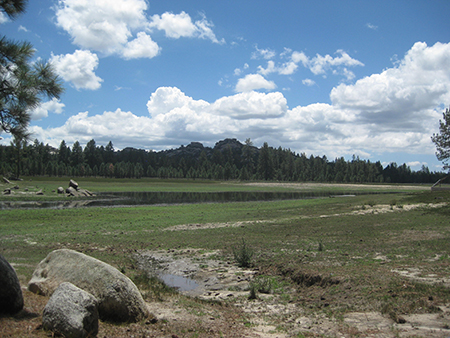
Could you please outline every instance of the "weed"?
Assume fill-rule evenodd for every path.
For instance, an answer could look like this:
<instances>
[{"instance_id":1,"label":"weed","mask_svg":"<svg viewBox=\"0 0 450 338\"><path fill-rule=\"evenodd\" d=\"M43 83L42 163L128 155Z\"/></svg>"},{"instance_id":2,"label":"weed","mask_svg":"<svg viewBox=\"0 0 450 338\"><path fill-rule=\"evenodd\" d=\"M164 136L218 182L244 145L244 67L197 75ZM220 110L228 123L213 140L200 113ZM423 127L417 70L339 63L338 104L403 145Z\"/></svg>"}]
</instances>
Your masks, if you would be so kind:
<instances>
[{"instance_id":1,"label":"weed","mask_svg":"<svg viewBox=\"0 0 450 338\"><path fill-rule=\"evenodd\" d=\"M323 245L321 241L319 242L318 251L321 252L323 251Z\"/></svg>"},{"instance_id":2,"label":"weed","mask_svg":"<svg viewBox=\"0 0 450 338\"><path fill-rule=\"evenodd\" d=\"M136 285L141 290L143 295L145 299L150 300L154 300L163 301L165 295L173 295L177 293L176 289L172 288L173 287L168 286L164 283L158 278L154 276L150 276L146 273L143 272L133 277L133 281Z\"/></svg>"},{"instance_id":3,"label":"weed","mask_svg":"<svg viewBox=\"0 0 450 338\"><path fill-rule=\"evenodd\" d=\"M244 239L242 239L242 243L239 247L235 247L233 248L233 252L234 258L238 264L239 267L247 268L251 266L252 262L253 252L252 248L248 247Z\"/></svg>"},{"instance_id":4,"label":"weed","mask_svg":"<svg viewBox=\"0 0 450 338\"><path fill-rule=\"evenodd\" d=\"M252 283L251 283L249 287L250 294L249 295L248 299L250 300L254 300L258 298L257 295L257 288L256 284Z\"/></svg>"},{"instance_id":5,"label":"weed","mask_svg":"<svg viewBox=\"0 0 450 338\"><path fill-rule=\"evenodd\" d=\"M273 286L273 279L268 276L260 276L256 278L252 284L254 284L258 292L266 294L270 294L272 292Z\"/></svg>"}]
</instances>

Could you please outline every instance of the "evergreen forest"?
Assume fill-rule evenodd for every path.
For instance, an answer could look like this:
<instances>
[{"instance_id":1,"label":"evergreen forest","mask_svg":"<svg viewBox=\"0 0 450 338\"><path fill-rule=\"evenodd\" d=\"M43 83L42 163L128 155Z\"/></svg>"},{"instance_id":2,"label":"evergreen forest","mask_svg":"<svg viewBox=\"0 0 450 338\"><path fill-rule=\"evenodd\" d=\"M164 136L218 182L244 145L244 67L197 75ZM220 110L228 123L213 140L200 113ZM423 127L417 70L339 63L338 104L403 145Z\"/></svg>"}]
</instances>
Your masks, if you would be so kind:
<instances>
[{"instance_id":1,"label":"evergreen forest","mask_svg":"<svg viewBox=\"0 0 450 338\"><path fill-rule=\"evenodd\" d=\"M193 142L186 146L158 152L132 148L125 148L121 150L115 150L112 142L99 147L93 139L83 148L77 140L70 148L63 140L57 149L36 140L31 143L20 142L6 146L0 146L0 174L13 179L22 176L57 176L80 177L137 178L147 177L228 180L256 180L310 182L361 183L433 183L447 175L442 172L431 172L425 165L418 171L413 171L405 164L399 165L392 163L384 167L379 161L373 162L353 156L351 160L346 160L342 157L331 160L324 157L295 153L288 149L270 147L266 142L261 148L254 147L250 139L242 143L235 139L227 139L217 142L213 148L204 146L198 142Z\"/></svg>"}]
</instances>

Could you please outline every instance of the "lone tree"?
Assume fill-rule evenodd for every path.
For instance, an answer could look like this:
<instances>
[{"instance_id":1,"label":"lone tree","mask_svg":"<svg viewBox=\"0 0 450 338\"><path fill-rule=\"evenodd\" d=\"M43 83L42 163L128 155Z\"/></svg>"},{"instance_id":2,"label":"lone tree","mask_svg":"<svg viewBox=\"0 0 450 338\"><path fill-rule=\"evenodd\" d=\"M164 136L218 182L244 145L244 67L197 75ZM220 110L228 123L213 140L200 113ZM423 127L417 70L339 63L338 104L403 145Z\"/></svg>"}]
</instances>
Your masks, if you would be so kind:
<instances>
[{"instance_id":1,"label":"lone tree","mask_svg":"<svg viewBox=\"0 0 450 338\"><path fill-rule=\"evenodd\" d=\"M436 154L438 160L443 162L445 170L450 168L450 166L448 162L450 158L450 110L447 108L443 115L443 120L438 121L440 122L439 130L439 134L433 134L432 139L436 146L437 151Z\"/></svg>"},{"instance_id":2,"label":"lone tree","mask_svg":"<svg viewBox=\"0 0 450 338\"><path fill-rule=\"evenodd\" d=\"M60 79L54 71L50 63L41 61L31 61L35 51L29 42L17 42L9 40L3 35L0 39L0 133L3 131L19 137L27 135L27 129L30 119L30 111L38 107L43 97L54 98L59 98L63 91L62 83ZM27 0L0 0L0 11L12 19L24 12Z\"/></svg>"}]
</instances>

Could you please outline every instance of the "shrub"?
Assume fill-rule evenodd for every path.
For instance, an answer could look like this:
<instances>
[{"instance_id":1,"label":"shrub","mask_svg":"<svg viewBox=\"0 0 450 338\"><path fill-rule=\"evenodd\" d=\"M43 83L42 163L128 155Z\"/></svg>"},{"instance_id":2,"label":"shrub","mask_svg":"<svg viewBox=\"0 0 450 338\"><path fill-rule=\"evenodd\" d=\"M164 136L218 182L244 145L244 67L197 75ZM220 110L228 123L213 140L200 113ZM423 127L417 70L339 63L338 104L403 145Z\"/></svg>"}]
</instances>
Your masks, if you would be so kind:
<instances>
[{"instance_id":1,"label":"shrub","mask_svg":"<svg viewBox=\"0 0 450 338\"><path fill-rule=\"evenodd\" d=\"M239 247L234 247L233 250L234 258L238 264L239 267L247 268L251 266L251 262L253 255L253 250L249 247L247 245L244 239L242 239L242 243Z\"/></svg>"}]
</instances>

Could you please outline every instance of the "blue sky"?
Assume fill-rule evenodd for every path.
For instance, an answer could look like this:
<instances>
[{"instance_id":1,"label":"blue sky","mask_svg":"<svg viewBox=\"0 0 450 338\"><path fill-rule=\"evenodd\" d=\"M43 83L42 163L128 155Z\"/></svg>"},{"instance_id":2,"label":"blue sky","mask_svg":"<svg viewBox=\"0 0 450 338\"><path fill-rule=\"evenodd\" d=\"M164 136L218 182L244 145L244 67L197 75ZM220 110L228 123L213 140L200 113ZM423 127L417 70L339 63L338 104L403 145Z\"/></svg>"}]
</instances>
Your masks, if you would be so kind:
<instances>
[{"instance_id":1,"label":"blue sky","mask_svg":"<svg viewBox=\"0 0 450 338\"><path fill-rule=\"evenodd\" d=\"M249 137L258 148L265 142L308 155L351 158L353 154L372 161L407 163L416 171L424 164L432 170L441 170L442 166L434 154L435 148L430 139L437 130L442 113L450 104L450 4L448 0L371 1L357 0L329 1L273 1L265 0L217 1L71 0L34 0L29 2L26 13L13 22L0 16L0 31L11 39L31 41L36 50L35 57L51 61L64 82L66 90L59 101L45 102L32 115L30 130L39 141L58 147L63 138L69 146L77 140L83 145L93 138L99 146L112 141L117 150L127 146L157 150L176 147L195 141L210 147L223 138L236 138L243 142ZM2 144L9 144L9 136L3 133Z\"/></svg>"}]
</instances>

